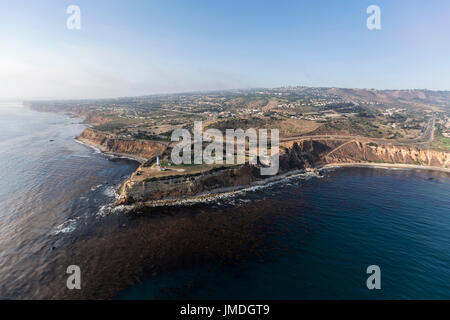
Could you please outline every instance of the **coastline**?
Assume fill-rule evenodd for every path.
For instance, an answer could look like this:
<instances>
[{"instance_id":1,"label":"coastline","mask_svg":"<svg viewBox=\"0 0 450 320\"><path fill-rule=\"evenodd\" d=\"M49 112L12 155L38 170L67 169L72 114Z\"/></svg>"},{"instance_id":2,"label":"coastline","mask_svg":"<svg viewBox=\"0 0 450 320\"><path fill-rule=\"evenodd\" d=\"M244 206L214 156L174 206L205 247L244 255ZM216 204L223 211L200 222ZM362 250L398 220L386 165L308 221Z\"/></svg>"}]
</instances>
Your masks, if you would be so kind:
<instances>
[{"instance_id":1,"label":"coastline","mask_svg":"<svg viewBox=\"0 0 450 320\"><path fill-rule=\"evenodd\" d=\"M378 168L393 169L406 169L410 170L414 169L438 171L448 173L450 173L450 168L397 163L343 162L341 163L330 163L314 166L308 169L300 169L288 171L279 175L269 177L265 179L254 181L248 184L230 187L219 188L190 195L171 197L155 200L134 203L126 205L122 204L116 204L116 206L122 206L131 209L135 209L145 207L150 208L168 206L186 206L202 203L212 202L218 199L233 197L238 194L258 188L263 188L269 186L273 183L278 183L283 180L295 177L303 176L308 177L320 177L320 172L323 170L348 167ZM147 159L142 157L126 154L109 152L103 147L79 136L74 139L74 140L108 156L130 159L141 164L145 163ZM126 178L122 183L127 182Z\"/></svg>"},{"instance_id":2,"label":"coastline","mask_svg":"<svg viewBox=\"0 0 450 320\"><path fill-rule=\"evenodd\" d=\"M450 173L450 168L398 163L348 162L337 162L318 165L306 170L296 170L288 171L282 174L274 176L261 180L254 181L248 184L231 187L220 188L202 192L197 194L174 197L170 197L162 199L135 203L127 205L116 205L132 208L141 207L154 207L167 206L190 205L202 202L211 202L217 199L231 197L236 194L257 188L266 187L273 183L277 183L285 179L291 178L295 176L320 176L318 172L329 169L349 167L377 168L394 169L410 169L429 170ZM122 153L117 153L108 151L102 146L87 139L78 136L73 139L77 142L93 149L97 152L102 153L107 156L132 160L141 164L145 163L148 159L143 157ZM64 115L80 119L87 128L91 128L92 124L87 123L85 118L69 113L63 113ZM53 113L60 113L58 112L49 111ZM128 180L126 178L122 183Z\"/></svg>"},{"instance_id":3,"label":"coastline","mask_svg":"<svg viewBox=\"0 0 450 320\"><path fill-rule=\"evenodd\" d=\"M322 170L346 167L358 167L375 168L398 169L416 169L436 171L450 173L450 168L446 168L431 166L414 165L410 164L394 163L330 163L321 166L315 167L319 170Z\"/></svg>"},{"instance_id":4,"label":"coastline","mask_svg":"<svg viewBox=\"0 0 450 320\"><path fill-rule=\"evenodd\" d=\"M136 203L125 206L130 208L137 207L154 207L167 206L190 205L198 203L214 201L218 199L232 197L232 196L259 188L267 187L274 183L278 183L284 180L297 177L307 178L316 177L321 177L320 172L323 170L349 167L360 168L374 168L397 169L403 169L410 170L414 169L434 171L450 173L450 169L437 167L405 164L379 163L331 163L304 170L297 170L289 171L283 174L261 180L255 181L248 185L244 185L227 188L212 190L194 195L183 196L179 197L172 197L164 199ZM315 172L316 169L319 173Z\"/></svg>"},{"instance_id":5,"label":"coastline","mask_svg":"<svg viewBox=\"0 0 450 320\"><path fill-rule=\"evenodd\" d=\"M132 155L119 153L115 153L107 151L101 146L97 144L91 142L86 139L83 139L79 137L77 137L73 139L78 143L82 144L91 148L106 155L113 156L119 158L123 158L135 161L141 164L145 163L147 160L146 158Z\"/></svg>"},{"instance_id":6,"label":"coastline","mask_svg":"<svg viewBox=\"0 0 450 320\"><path fill-rule=\"evenodd\" d=\"M148 159L141 157L128 154L120 153L115 153L107 151L101 146L97 144L93 143L86 139L81 138L80 135L73 138L75 142L79 143L91 148L100 153L102 153L108 156L112 156L118 158L122 158L132 160L137 162L141 164L145 163ZM67 117L81 120L80 123L87 127L84 129L92 128L93 124L87 122L85 117L71 112L63 111L56 111L38 110L34 109L31 105L23 104L23 108L38 112L46 112L55 114L59 114Z\"/></svg>"},{"instance_id":7,"label":"coastline","mask_svg":"<svg viewBox=\"0 0 450 320\"><path fill-rule=\"evenodd\" d=\"M311 169L309 170L295 170L283 173L283 174L274 176L261 180L254 181L250 184L216 189L202 192L194 195L190 195L175 197L170 197L163 199L141 202L123 206L130 208L137 207L152 207L193 205L199 203L211 202L219 199L232 197L242 193L268 187L275 183L279 183L288 179L300 177L305 179L315 177L321 177L321 175Z\"/></svg>"},{"instance_id":8,"label":"coastline","mask_svg":"<svg viewBox=\"0 0 450 320\"><path fill-rule=\"evenodd\" d=\"M318 171L319 170L323 168L324 169L328 169L346 167L364 167L368 168L377 167L382 167L387 169L392 170L396 168L413 169L434 170L442 171L443 170L438 170L441 168L424 166L408 165L397 164L387 163L386 164L380 163L331 163L329 164L322 166L324 167L317 166ZM242 186L242 189L234 191L225 192L216 194L211 196L210 198L208 194L203 195L203 199L198 199L200 201L208 201L207 199L214 197L211 201L211 202L219 200L219 201L224 202L229 202L229 205L234 207L233 201L234 200L232 197L236 194L241 192L243 193L242 197L247 197L247 193L246 195L247 190L255 188L251 186L247 185L248 186ZM281 177L281 175L272 178L277 178L279 179L275 182L277 183L273 188L273 189L277 189L284 186L286 180L291 177L293 179L304 179L295 177L295 175L292 175L288 177ZM264 181L258 181L258 183L262 185L254 187L259 190L252 191L256 194L262 193L260 194L263 194L267 191L264 189L259 189L260 188L264 188L269 186L272 182ZM186 206L190 205L190 203L194 204L196 200L196 199L192 199L192 202L190 197L184 200L186 201L179 204L182 208L179 208L179 212L183 212L186 210L181 206ZM105 154L105 155L109 155L111 153L104 152L97 147L95 147L95 144L89 145L77 139L75 139L77 143L85 144L85 145ZM205 207L209 207L206 213L210 215L208 216L213 216L210 211L213 210L215 203L206 203ZM177 236L172 233L167 232L167 234L171 237L167 237L171 240L175 238L174 242L176 242L179 238L175 237ZM121 233L123 232L123 228L113 235L109 240L113 239L117 234L117 238L119 238ZM128 233L130 235L129 239L136 234L135 230L130 228L130 232L129 230ZM200 221L201 222L206 221L206 222L210 221L205 218L205 220L197 220L193 221L198 225L201 225ZM400 172L400 170L399 169L398 174L399 176L406 175L408 175L408 172ZM170 230L169 228L165 229L167 231L172 230L175 228L176 224L174 224L169 226L171 226ZM131 248L131 246L136 245L139 241L133 242L131 240L129 244ZM137 247L135 256L137 256L141 253L138 251L142 248L141 247ZM167 204L163 204L169 206L173 205L177 205L177 203L171 203ZM229 213L235 211L235 209L233 208L226 213ZM288 174L299 170L294 170L286 173L284 174ZM106 219L104 219L101 223L106 225ZM322 186L325 182L327 184L330 182L328 181L322 181ZM126 262L125 257L128 255L124 254L123 253L124 258L122 259ZM243 211L247 209L248 208L244 206L242 210ZM136 205L131 205L133 206L129 206L132 208L136 207ZM195 206L192 210L192 211L197 210ZM159 209L158 209L154 209L155 213L157 210L164 211ZM223 240L222 239L224 238L219 238L218 242ZM161 243L166 244L167 244L167 242L161 241ZM108 279L105 280L102 279L106 284ZM253 206L253 203L250 203L249 206ZM283 215L286 215L286 212L282 212ZM131 156L127 155L127 158L131 158ZM311 180L309 181L318 181L315 179ZM152 218L153 219L146 219L147 220L157 220ZM198 195L191 197L202 196L198 194ZM380 172L384 172L384 170L379 170ZM131 219L136 219L136 217L132 217ZM171 220L176 220L171 217L170 221ZM206 230L211 230L215 230L211 228ZM147 242L144 242L144 245L147 245ZM141 238L135 237L140 240L143 238ZM385 174L389 174L387 170ZM103 242L99 241L97 241L101 244ZM183 221L179 224L181 224L186 221ZM263 206L258 207L262 209ZM119 211L120 215L123 213ZM139 219L141 220L145 220L145 219L144 217L143 219ZM198 229L193 229L195 230L200 230L200 228ZM113 242L114 244L120 242ZM272 189L271 187L269 191L273 190ZM154 245L159 248L160 246ZM85 250L83 246L83 253L84 251ZM320 191L320 188L316 189ZM228 199L228 197L231 197L231 199ZM168 238L162 238L165 240ZM112 244L111 247L115 247ZM142 262L139 259L138 262ZM214 238L211 236L212 239L216 239ZM246 248L249 246L243 247ZM140 278L137 280L140 281ZM249 193L250 197L251 193ZM236 207L238 206L240 205L236 205ZM128 266L124 264L124 265L128 267ZM114 267L110 267L111 269ZM297 210L297 206L296 209L294 210ZM303 182L300 183L303 184ZM205 243L207 243L206 240ZM122 254L122 252L119 253ZM151 272L148 273L151 274ZM122 218L124 217L119 217ZM230 225L233 226L235 225ZM169 238L172 237L171 239ZM172 248L174 247L169 247ZM163 267L165 266L164 264ZM164 273L163 276L165 275Z\"/></svg>"}]
</instances>

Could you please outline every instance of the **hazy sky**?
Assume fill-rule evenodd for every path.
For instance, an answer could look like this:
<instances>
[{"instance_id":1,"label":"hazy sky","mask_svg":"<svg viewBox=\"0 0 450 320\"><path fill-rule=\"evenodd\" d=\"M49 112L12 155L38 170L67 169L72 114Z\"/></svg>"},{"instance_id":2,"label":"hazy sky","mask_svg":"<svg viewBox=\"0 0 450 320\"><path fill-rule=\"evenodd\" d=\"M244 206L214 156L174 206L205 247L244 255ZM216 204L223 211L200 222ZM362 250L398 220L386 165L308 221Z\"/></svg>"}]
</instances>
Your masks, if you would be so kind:
<instances>
[{"instance_id":1,"label":"hazy sky","mask_svg":"<svg viewBox=\"0 0 450 320\"><path fill-rule=\"evenodd\" d=\"M43 0L0 0L0 98L89 98L127 96L166 92L293 85L374 88L421 88L450 90L450 0L410 1L351 0L347 1L269 1L231 0L185 1ZM371 3L381 7L381 30L368 30L366 26L366 9ZM81 7L81 30L70 30L66 28L67 8L71 3Z\"/></svg>"}]
</instances>

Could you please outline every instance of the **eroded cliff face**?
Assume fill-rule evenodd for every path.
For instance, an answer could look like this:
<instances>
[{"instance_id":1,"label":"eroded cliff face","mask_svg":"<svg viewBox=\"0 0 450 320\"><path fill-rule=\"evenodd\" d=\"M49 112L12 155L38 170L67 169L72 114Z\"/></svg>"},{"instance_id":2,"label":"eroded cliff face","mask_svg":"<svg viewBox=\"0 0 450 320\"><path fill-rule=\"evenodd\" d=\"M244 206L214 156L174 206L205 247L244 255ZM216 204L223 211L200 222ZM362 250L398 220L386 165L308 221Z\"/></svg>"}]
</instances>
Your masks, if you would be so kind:
<instances>
[{"instance_id":1,"label":"eroded cliff face","mask_svg":"<svg viewBox=\"0 0 450 320\"><path fill-rule=\"evenodd\" d=\"M219 168L199 173L188 175L180 175L140 180L135 179L135 174L129 179L123 183L119 190L119 195L118 204L128 204L162 199L170 197L176 197L194 195L206 191L210 191L224 188L248 185L253 181L261 179L259 168L248 165L244 165L228 168Z\"/></svg>"},{"instance_id":2,"label":"eroded cliff face","mask_svg":"<svg viewBox=\"0 0 450 320\"><path fill-rule=\"evenodd\" d=\"M381 145L353 140L351 141L307 141L291 142L290 152L297 156L301 155L302 159L308 159L307 163L312 166L334 163L384 163L409 164L445 168L449 168L450 164L450 153L446 152L428 149L421 149L409 146L398 146L385 144Z\"/></svg>"},{"instance_id":3,"label":"eroded cliff face","mask_svg":"<svg viewBox=\"0 0 450 320\"><path fill-rule=\"evenodd\" d=\"M371 143L356 141L322 140L299 140L281 144L280 153L280 167L279 174L294 170L312 168L327 164L352 163L387 163L410 164L446 168L450 168L450 153L446 152L403 146L385 145L378 145ZM248 165L243 165L230 168L220 168L191 175L182 175L159 177L143 180L136 179L136 173L122 185L119 191L120 196L118 204L128 204L163 199L169 197L174 197L194 195L206 191L211 191L223 188L247 185L257 180L265 179L260 174L260 168Z\"/></svg>"},{"instance_id":4,"label":"eroded cliff face","mask_svg":"<svg viewBox=\"0 0 450 320\"><path fill-rule=\"evenodd\" d=\"M382 162L387 163L410 164L444 168L448 168L450 164L450 153L427 149L421 149L405 146L386 145L378 146L370 145L355 141L348 143L326 155L324 161L328 163L353 162Z\"/></svg>"},{"instance_id":5,"label":"eroded cliff face","mask_svg":"<svg viewBox=\"0 0 450 320\"><path fill-rule=\"evenodd\" d=\"M77 139L83 142L97 147L103 151L118 154L135 156L144 159L149 159L161 154L168 148L165 144L157 142L144 140L132 140L118 139L113 135L89 128L86 128L83 132Z\"/></svg>"}]
</instances>

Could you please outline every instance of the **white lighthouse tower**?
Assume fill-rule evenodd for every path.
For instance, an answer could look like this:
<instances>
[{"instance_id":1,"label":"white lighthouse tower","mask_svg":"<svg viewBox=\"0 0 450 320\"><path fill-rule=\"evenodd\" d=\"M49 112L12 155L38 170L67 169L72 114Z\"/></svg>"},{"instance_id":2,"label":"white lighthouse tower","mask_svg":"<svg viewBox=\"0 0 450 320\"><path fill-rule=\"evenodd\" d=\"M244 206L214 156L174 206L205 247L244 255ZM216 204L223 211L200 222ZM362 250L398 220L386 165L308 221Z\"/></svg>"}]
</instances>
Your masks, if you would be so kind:
<instances>
[{"instance_id":1,"label":"white lighthouse tower","mask_svg":"<svg viewBox=\"0 0 450 320\"><path fill-rule=\"evenodd\" d=\"M161 168L159 156L157 156L156 161L156 166L157 170L162 171L166 171L166 168L162 167Z\"/></svg>"}]
</instances>

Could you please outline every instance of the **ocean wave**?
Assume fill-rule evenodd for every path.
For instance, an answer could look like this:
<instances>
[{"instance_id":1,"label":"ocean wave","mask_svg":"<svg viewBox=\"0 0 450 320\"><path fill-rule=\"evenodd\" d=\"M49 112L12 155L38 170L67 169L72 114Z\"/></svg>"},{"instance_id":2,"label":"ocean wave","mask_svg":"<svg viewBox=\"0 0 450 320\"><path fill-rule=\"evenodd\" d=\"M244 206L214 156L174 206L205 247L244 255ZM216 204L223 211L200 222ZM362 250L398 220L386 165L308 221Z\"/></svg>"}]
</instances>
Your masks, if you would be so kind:
<instances>
[{"instance_id":1,"label":"ocean wave","mask_svg":"<svg viewBox=\"0 0 450 320\"><path fill-rule=\"evenodd\" d=\"M101 206L96 214L96 217L99 218L104 217L110 214L113 206L112 204L106 204Z\"/></svg>"},{"instance_id":2,"label":"ocean wave","mask_svg":"<svg viewBox=\"0 0 450 320\"><path fill-rule=\"evenodd\" d=\"M96 218L98 219L103 218L111 214L123 214L128 212L132 210L134 206L121 205L117 206L115 205L115 201L114 201L100 207L97 213L96 214Z\"/></svg>"},{"instance_id":3,"label":"ocean wave","mask_svg":"<svg viewBox=\"0 0 450 320\"><path fill-rule=\"evenodd\" d=\"M97 185L91 188L91 191L94 191L103 186L103 184L98 184L100 185Z\"/></svg>"},{"instance_id":4,"label":"ocean wave","mask_svg":"<svg viewBox=\"0 0 450 320\"><path fill-rule=\"evenodd\" d=\"M104 189L103 192L104 195L111 198L118 199L119 196L117 192L117 187L119 186L115 186L111 185L113 186L109 186Z\"/></svg>"},{"instance_id":5,"label":"ocean wave","mask_svg":"<svg viewBox=\"0 0 450 320\"><path fill-rule=\"evenodd\" d=\"M73 232L76 228L78 224L79 217L76 218L72 219L69 219L56 227L51 234L56 235L63 233L63 234Z\"/></svg>"}]
</instances>

